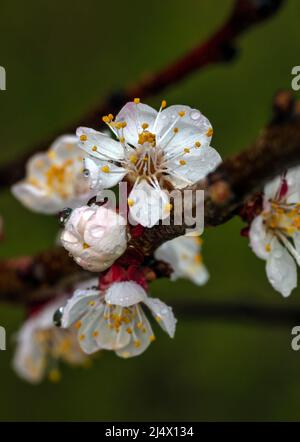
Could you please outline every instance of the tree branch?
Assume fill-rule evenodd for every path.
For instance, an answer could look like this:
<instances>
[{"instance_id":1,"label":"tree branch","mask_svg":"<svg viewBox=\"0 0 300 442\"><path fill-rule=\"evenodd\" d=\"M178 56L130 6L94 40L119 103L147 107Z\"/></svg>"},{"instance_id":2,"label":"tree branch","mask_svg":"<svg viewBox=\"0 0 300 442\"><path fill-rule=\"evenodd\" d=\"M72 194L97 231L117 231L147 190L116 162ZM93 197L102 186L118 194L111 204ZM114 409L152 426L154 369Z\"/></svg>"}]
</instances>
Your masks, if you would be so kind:
<instances>
[{"instance_id":1,"label":"tree branch","mask_svg":"<svg viewBox=\"0 0 300 442\"><path fill-rule=\"evenodd\" d=\"M79 126L86 126L98 129L101 123L101 116L111 112L115 113L127 102L136 96L144 99L149 96L160 92L196 71L209 65L232 60L236 54L235 44L238 37L253 26L270 17L279 9L285 0L235 0L233 10L225 24L204 44L200 44L185 55L165 68L153 75L149 75L139 83L107 98L104 102L72 124L60 129L48 138L43 140L27 150L23 156L0 167L0 189L11 185L24 177L26 162L36 152L46 149L62 133L74 133Z\"/></svg>"}]
</instances>

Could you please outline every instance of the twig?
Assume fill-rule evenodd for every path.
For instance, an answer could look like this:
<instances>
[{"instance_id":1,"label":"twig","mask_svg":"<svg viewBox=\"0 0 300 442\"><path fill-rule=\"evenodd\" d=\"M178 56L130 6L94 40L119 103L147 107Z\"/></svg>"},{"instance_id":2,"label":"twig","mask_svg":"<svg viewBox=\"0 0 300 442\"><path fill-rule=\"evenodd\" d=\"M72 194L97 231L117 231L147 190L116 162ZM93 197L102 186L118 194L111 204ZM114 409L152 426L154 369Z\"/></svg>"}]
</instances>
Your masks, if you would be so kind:
<instances>
[{"instance_id":1,"label":"twig","mask_svg":"<svg viewBox=\"0 0 300 442\"><path fill-rule=\"evenodd\" d=\"M34 153L45 149L62 133L74 133L77 127L84 125L95 128L99 128L101 121L101 116L110 112L115 113L123 105L134 97L144 98L160 92L186 77L192 73L211 64L229 61L233 59L236 53L235 43L237 38L254 25L272 16L283 4L284 0L235 0L233 10L225 24L206 42L198 46L176 61L160 71L146 78L139 83L107 98L104 102L72 124L63 128L29 149L23 156L0 167L0 189L11 185L25 176L25 166L27 161Z\"/></svg>"}]
</instances>

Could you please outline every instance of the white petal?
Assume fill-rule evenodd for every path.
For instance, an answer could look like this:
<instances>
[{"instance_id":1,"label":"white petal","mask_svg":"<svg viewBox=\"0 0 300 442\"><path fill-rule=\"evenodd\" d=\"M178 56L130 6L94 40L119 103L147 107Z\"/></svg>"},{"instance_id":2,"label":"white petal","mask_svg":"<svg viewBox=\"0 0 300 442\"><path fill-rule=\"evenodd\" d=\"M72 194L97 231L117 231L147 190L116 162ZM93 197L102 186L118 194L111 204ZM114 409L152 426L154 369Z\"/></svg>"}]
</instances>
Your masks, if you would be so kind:
<instances>
[{"instance_id":1,"label":"white petal","mask_svg":"<svg viewBox=\"0 0 300 442\"><path fill-rule=\"evenodd\" d=\"M145 227L152 227L161 219L168 217L170 212L165 209L169 203L169 198L166 192L156 187L151 186L146 180L142 180L134 187L129 196L129 199L132 200L133 204L130 208L130 215L131 219Z\"/></svg>"},{"instance_id":2,"label":"white petal","mask_svg":"<svg viewBox=\"0 0 300 442\"><path fill-rule=\"evenodd\" d=\"M214 148L210 147L201 147L196 154L194 151L193 153L185 154L173 160L172 159L168 160L167 165L170 171L169 173L172 174L172 171L180 178L188 180L193 183L204 178L207 174L211 172L220 164L222 160L218 152ZM180 164L183 159L186 164Z\"/></svg>"},{"instance_id":3,"label":"white petal","mask_svg":"<svg viewBox=\"0 0 300 442\"><path fill-rule=\"evenodd\" d=\"M49 195L44 189L40 189L30 184L25 181L20 181L20 182L12 186L11 190L16 199L18 199L24 206L33 211L38 213L49 214L55 214L63 210L66 206L66 202L60 198L55 194Z\"/></svg>"},{"instance_id":4,"label":"white petal","mask_svg":"<svg viewBox=\"0 0 300 442\"><path fill-rule=\"evenodd\" d=\"M135 304L145 301L147 295L144 289L138 284L132 281L126 282L118 282L111 285L106 292L105 299L108 304L118 305L124 307L129 307Z\"/></svg>"},{"instance_id":5,"label":"white petal","mask_svg":"<svg viewBox=\"0 0 300 442\"><path fill-rule=\"evenodd\" d=\"M84 154L78 145L78 138L74 135L63 135L55 140L48 152L48 155L54 164L62 165L66 160L75 160L74 165L78 164L78 169L81 165L82 168L82 161Z\"/></svg>"},{"instance_id":6,"label":"white petal","mask_svg":"<svg viewBox=\"0 0 300 442\"><path fill-rule=\"evenodd\" d=\"M99 160L95 158L86 158L84 162L84 168L88 171L89 175L89 181L91 189L105 189L113 187L120 182L127 173L126 169L119 167L112 163L105 161Z\"/></svg>"},{"instance_id":7,"label":"white petal","mask_svg":"<svg viewBox=\"0 0 300 442\"><path fill-rule=\"evenodd\" d=\"M131 335L131 339L127 346L125 346L121 349L116 352L117 355L123 358L127 358L137 356L144 352L148 347L154 338L153 332L151 326L142 309L140 307L140 317L136 317L136 318L132 327L134 331L135 336ZM141 318L142 328L138 327L138 321L139 323Z\"/></svg>"},{"instance_id":8,"label":"white petal","mask_svg":"<svg viewBox=\"0 0 300 442\"><path fill-rule=\"evenodd\" d=\"M174 315L171 307L168 306L163 302L157 298L152 298L148 297L144 302L148 307L151 311L153 315L160 325L162 329L168 333L171 338L173 338L175 333L176 326L177 320Z\"/></svg>"},{"instance_id":9,"label":"white petal","mask_svg":"<svg viewBox=\"0 0 300 442\"><path fill-rule=\"evenodd\" d=\"M83 317L81 321L81 325L78 331L78 341L80 346L84 353L89 354L96 353L94 352L99 351L100 347L98 343L96 342L94 334L96 328L102 316L104 308L103 303L97 307L92 307L90 311Z\"/></svg>"},{"instance_id":10,"label":"white petal","mask_svg":"<svg viewBox=\"0 0 300 442\"><path fill-rule=\"evenodd\" d=\"M165 149L169 149L173 146L189 147L193 147L195 142L199 141L202 147L207 147L210 143L212 135L210 133L211 125L208 119L199 111L188 106L179 105L175 105L166 108L162 111L157 124L157 144L158 144ZM169 130L170 126L172 126L177 119L175 126L179 131L174 135L173 130ZM184 116L179 117L179 112L185 112ZM166 134L168 130L168 136Z\"/></svg>"},{"instance_id":11,"label":"white petal","mask_svg":"<svg viewBox=\"0 0 300 442\"><path fill-rule=\"evenodd\" d=\"M108 320L102 315L94 331L97 335L95 339L99 347L100 348L108 350L117 350L122 348L126 346L130 342L131 336L126 330L131 325L129 324L122 323L118 329L112 325L110 325L110 321ZM120 317L122 313L122 307L117 307L114 313Z\"/></svg>"},{"instance_id":12,"label":"white petal","mask_svg":"<svg viewBox=\"0 0 300 442\"><path fill-rule=\"evenodd\" d=\"M127 123L126 127L122 129L124 138L125 138L126 142L136 147L138 146L138 134L143 131L142 126L143 123L147 123L149 126L148 131L149 129L150 133L157 115L157 111L149 106L142 103L136 104L133 102L129 102L124 106L116 117L115 121L120 122L124 121Z\"/></svg>"},{"instance_id":13,"label":"white petal","mask_svg":"<svg viewBox=\"0 0 300 442\"><path fill-rule=\"evenodd\" d=\"M95 303L99 304L99 299L100 292L97 290L91 289L89 290L76 290L73 295L68 301L63 310L62 323L62 328L67 328L82 317L91 307L90 303L97 302ZM96 309L95 305L92 309ZM101 309L101 304L99 308Z\"/></svg>"},{"instance_id":14,"label":"white petal","mask_svg":"<svg viewBox=\"0 0 300 442\"><path fill-rule=\"evenodd\" d=\"M120 160L124 158L124 149L122 145L118 142L114 140L107 135L99 132L95 130L84 127L78 127L76 134L78 137L79 143L79 147L81 148L90 155L98 159L107 160L109 159L114 160ZM86 141L82 141L82 137L86 137Z\"/></svg>"},{"instance_id":15,"label":"white petal","mask_svg":"<svg viewBox=\"0 0 300 442\"><path fill-rule=\"evenodd\" d=\"M284 297L289 296L291 292L297 285L297 271L296 264L294 260L285 248L281 245L276 238L272 243L272 249L270 253L267 261L266 270L269 281L275 290L279 291Z\"/></svg>"},{"instance_id":16,"label":"white petal","mask_svg":"<svg viewBox=\"0 0 300 442\"><path fill-rule=\"evenodd\" d=\"M272 235L268 234L266 229L264 223L263 217L259 215L255 218L251 224L249 234L250 245L254 253L260 258L265 260L268 259L270 252L268 252L269 247L272 240Z\"/></svg>"}]
</instances>

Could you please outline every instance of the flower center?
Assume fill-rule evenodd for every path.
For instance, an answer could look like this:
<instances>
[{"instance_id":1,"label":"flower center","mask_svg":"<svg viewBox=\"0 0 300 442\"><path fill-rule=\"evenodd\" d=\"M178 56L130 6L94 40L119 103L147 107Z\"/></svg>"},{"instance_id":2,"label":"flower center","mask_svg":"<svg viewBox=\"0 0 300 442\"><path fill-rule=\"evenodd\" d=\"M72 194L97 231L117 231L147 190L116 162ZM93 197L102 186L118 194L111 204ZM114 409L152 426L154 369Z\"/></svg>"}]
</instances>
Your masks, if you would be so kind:
<instances>
[{"instance_id":1,"label":"flower center","mask_svg":"<svg viewBox=\"0 0 300 442\"><path fill-rule=\"evenodd\" d=\"M276 230L288 236L293 236L294 232L300 231L300 204L296 204L280 203L271 199L270 204L270 210L262 213L267 228L272 231Z\"/></svg>"}]
</instances>

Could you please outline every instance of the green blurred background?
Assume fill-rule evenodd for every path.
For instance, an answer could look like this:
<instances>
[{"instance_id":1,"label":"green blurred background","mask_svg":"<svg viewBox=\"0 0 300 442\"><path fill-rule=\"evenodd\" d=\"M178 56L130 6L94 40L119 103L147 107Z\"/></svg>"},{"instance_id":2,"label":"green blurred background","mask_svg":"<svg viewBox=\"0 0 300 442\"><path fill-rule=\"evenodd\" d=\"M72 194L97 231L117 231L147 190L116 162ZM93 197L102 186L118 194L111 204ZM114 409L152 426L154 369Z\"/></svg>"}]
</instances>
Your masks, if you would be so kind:
<instances>
[{"instance_id":1,"label":"green blurred background","mask_svg":"<svg viewBox=\"0 0 300 442\"><path fill-rule=\"evenodd\" d=\"M291 350L291 327L202 320L194 321L180 317L174 341L156 329L159 339L140 357L125 361L108 352L103 352L90 369L64 369L62 382L54 385L47 382L33 387L18 379L11 369L12 344L6 352L0 352L0 420L296 420L300 419L300 354ZM145 3L138 0L106 2L93 0L30 1L1 0L0 64L7 70L7 92L0 92L1 163L25 151L28 146L77 118L110 92L136 81L141 75L161 68L210 35L224 20L232 6L233 0L154 0ZM245 147L255 138L270 116L270 105L273 94L279 88L290 88L292 67L299 64L299 30L300 4L298 0L288 0L286 5L275 18L253 29L240 39L240 56L231 64L211 67L192 76L147 102L157 107L163 97L170 103L183 103L199 108L211 121L215 130L214 145L224 157ZM205 232L204 257L211 275L209 283L200 289L187 282L158 281L152 287L152 294L172 303L174 299L224 301L254 301L285 306L300 305L300 290L295 290L290 298L285 300L270 288L265 276L264 263L256 258L250 250L246 239L240 237L241 221L234 220L225 225ZM6 225L6 241L0 245L0 257L8 257L33 253L52 245L58 228L57 221L51 217L36 215L25 210L8 192L0 194L0 213L4 214ZM10 342L23 319L23 309L8 305L0 307L0 324L6 327Z\"/></svg>"}]
</instances>

